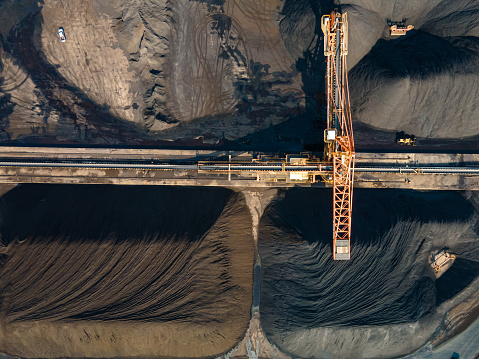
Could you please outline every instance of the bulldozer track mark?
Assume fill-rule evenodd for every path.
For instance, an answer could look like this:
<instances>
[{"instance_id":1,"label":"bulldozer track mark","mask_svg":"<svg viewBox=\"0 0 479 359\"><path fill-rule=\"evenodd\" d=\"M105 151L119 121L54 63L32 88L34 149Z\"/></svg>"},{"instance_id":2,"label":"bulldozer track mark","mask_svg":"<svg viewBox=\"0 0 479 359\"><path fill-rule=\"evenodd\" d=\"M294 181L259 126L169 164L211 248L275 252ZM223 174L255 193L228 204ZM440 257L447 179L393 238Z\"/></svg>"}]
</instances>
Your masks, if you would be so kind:
<instances>
[{"instance_id":1,"label":"bulldozer track mark","mask_svg":"<svg viewBox=\"0 0 479 359\"><path fill-rule=\"evenodd\" d=\"M235 0L228 3L225 7L225 13L230 14L231 17L242 15L240 16L250 20L257 29L254 33L259 34L259 43L256 45L258 53L265 53L264 49L267 48L269 53L273 56L274 59L280 59L284 57L284 53L278 49L278 46L282 46L280 37L276 38L270 35L270 26L267 25L274 21L275 15L279 18L279 13L275 4L270 2L264 2L242 1ZM285 62L276 60L276 65L280 67L280 71L289 71L289 68L284 67L281 63ZM259 61L263 61L263 59L258 59Z\"/></svg>"},{"instance_id":2,"label":"bulldozer track mark","mask_svg":"<svg viewBox=\"0 0 479 359\"><path fill-rule=\"evenodd\" d=\"M3 61L4 67L2 71L3 76L3 80L0 86L0 90L4 92L8 92L13 91L20 87L27 81L29 77L28 72L22 70L20 66L16 66L16 65L12 63L11 59L4 59Z\"/></svg>"},{"instance_id":3,"label":"bulldozer track mark","mask_svg":"<svg viewBox=\"0 0 479 359\"><path fill-rule=\"evenodd\" d=\"M234 73L234 68L246 67L250 56L244 42L244 33L238 21L228 15L212 13L208 15L201 21L196 24L194 32L194 47L195 59L198 65L195 72L194 83L198 90L196 94L191 108L190 117L195 118L215 113L222 113L231 112L234 108L236 104L232 87L226 89L225 79L239 75ZM224 21L230 22L230 26L221 36L217 30L216 32L213 25L218 24L219 17ZM240 60L232 58L230 51L242 54L243 58ZM222 55L227 54L226 58Z\"/></svg>"}]
</instances>

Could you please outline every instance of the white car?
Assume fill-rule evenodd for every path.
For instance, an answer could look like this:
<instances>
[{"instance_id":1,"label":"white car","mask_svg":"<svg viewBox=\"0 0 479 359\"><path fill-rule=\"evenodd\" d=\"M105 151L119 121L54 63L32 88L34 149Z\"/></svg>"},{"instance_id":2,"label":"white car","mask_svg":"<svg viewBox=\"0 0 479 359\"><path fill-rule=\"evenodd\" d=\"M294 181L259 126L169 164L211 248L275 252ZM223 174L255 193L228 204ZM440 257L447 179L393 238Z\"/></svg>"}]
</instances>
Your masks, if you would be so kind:
<instances>
[{"instance_id":1,"label":"white car","mask_svg":"<svg viewBox=\"0 0 479 359\"><path fill-rule=\"evenodd\" d=\"M63 27L59 27L58 32L61 42L65 42L66 40L66 39Z\"/></svg>"}]
</instances>

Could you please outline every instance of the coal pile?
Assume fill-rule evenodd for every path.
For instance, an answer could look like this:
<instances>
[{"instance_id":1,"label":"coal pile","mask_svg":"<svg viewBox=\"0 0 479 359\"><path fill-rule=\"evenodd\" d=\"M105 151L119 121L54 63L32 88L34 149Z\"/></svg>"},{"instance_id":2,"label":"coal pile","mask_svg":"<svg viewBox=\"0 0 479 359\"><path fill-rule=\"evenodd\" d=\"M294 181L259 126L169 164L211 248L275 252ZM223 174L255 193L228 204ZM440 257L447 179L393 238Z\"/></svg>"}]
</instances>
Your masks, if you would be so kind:
<instances>
[{"instance_id":1,"label":"coal pile","mask_svg":"<svg viewBox=\"0 0 479 359\"><path fill-rule=\"evenodd\" d=\"M241 339L248 324L252 292L253 245L251 235L251 218L242 196L224 189L107 187L103 186L32 186L20 186L1 197L0 208L2 221L1 272L0 286L3 329L0 342L1 351L26 357L60 357L132 356L135 352L147 357L164 356L188 357L217 355L228 350Z\"/></svg>"},{"instance_id":2,"label":"coal pile","mask_svg":"<svg viewBox=\"0 0 479 359\"><path fill-rule=\"evenodd\" d=\"M471 120L479 115L476 105L479 62L479 37L462 37L442 38L419 30L407 37L390 41L380 40L362 60L350 71L350 82L352 109L356 119L373 127L391 131L401 129L420 137L435 138L460 138L479 134L479 123Z\"/></svg>"},{"instance_id":3,"label":"coal pile","mask_svg":"<svg viewBox=\"0 0 479 359\"><path fill-rule=\"evenodd\" d=\"M427 139L459 139L479 135L479 128L475 119L478 115L476 107L478 54L479 16L479 5L475 2L463 0L452 3L448 1L408 1L386 0L368 3L361 1L351 0L342 4L342 10L348 13L350 35L348 61L350 72L350 87L353 118L373 128L388 131L405 131ZM406 25L413 25L414 29L403 36L390 36L389 23L403 20Z\"/></svg>"},{"instance_id":4,"label":"coal pile","mask_svg":"<svg viewBox=\"0 0 479 359\"><path fill-rule=\"evenodd\" d=\"M448 272L436 282L428 261L431 252L446 247L456 253L460 253L458 261L450 271L461 271L462 261L475 268L479 262L478 236L476 230L477 214L471 203L457 193L376 190L356 190L355 195L352 234L352 249L351 262L336 262L332 261L332 212L331 208L332 192L327 190L296 190L287 192L284 198L273 203L265 212L260 224L259 247L263 272L260 309L263 326L270 340L290 355L305 357L381 357L385 351L390 356L405 354L424 344L441 321L439 305L452 298L475 278L458 281L451 287Z\"/></svg>"}]
</instances>

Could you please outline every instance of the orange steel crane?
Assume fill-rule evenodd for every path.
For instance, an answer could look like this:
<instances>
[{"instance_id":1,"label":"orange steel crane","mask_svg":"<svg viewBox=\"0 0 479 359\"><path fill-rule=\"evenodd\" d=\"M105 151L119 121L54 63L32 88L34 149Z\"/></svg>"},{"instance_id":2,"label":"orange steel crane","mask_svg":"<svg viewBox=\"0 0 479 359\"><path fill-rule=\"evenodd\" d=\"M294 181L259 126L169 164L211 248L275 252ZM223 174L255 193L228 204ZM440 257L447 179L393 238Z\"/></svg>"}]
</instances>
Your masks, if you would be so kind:
<instances>
[{"instance_id":1,"label":"orange steel crane","mask_svg":"<svg viewBox=\"0 0 479 359\"><path fill-rule=\"evenodd\" d=\"M327 126L324 132L325 150L325 160L332 163L333 167L333 260L350 260L350 252L351 220L355 154L349 98L348 80L346 62L346 56L348 52L348 37L347 14L342 14L335 10L331 14L322 16L321 25L324 36L324 53L327 59L326 80L327 110Z\"/></svg>"}]
</instances>

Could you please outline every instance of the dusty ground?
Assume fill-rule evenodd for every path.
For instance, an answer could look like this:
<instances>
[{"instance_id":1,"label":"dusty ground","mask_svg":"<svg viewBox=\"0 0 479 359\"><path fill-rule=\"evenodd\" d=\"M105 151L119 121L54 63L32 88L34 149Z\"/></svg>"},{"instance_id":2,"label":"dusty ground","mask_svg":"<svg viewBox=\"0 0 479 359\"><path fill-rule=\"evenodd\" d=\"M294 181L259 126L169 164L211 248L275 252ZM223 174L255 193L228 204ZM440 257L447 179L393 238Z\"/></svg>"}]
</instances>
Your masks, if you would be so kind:
<instances>
[{"instance_id":1,"label":"dusty ground","mask_svg":"<svg viewBox=\"0 0 479 359\"><path fill-rule=\"evenodd\" d=\"M267 358L288 359L289 357L280 351L276 346L271 344L265 335L261 323L259 310L261 290L261 260L259 253L255 253L254 281L253 286L253 301L251 310L252 314L248 329L242 341L233 349L222 358ZM259 221L265 209L269 204L277 195L277 189L269 189L265 190L249 190L241 191L244 195L252 217L252 228L253 238L256 245L258 241Z\"/></svg>"},{"instance_id":2,"label":"dusty ground","mask_svg":"<svg viewBox=\"0 0 479 359\"><path fill-rule=\"evenodd\" d=\"M43 6L41 12L37 18L37 24L36 31L40 33L35 37L37 49L41 49L47 62L54 66L58 72L67 82L75 85L95 103L107 106L110 112L117 117L130 122L138 121L141 113L141 96L135 88L139 87L137 75L129 67L128 59L118 45L118 41L114 31L115 21L101 12L96 1L73 2L69 1L47 1ZM66 24L68 35L68 41L58 44L57 24Z\"/></svg>"}]
</instances>

